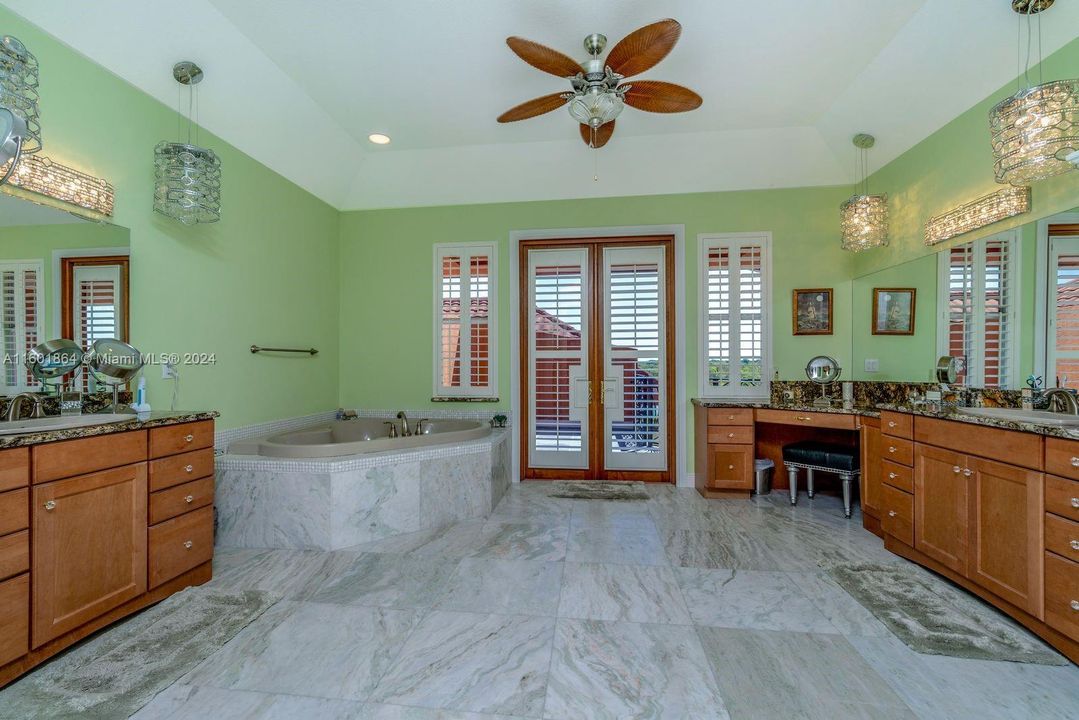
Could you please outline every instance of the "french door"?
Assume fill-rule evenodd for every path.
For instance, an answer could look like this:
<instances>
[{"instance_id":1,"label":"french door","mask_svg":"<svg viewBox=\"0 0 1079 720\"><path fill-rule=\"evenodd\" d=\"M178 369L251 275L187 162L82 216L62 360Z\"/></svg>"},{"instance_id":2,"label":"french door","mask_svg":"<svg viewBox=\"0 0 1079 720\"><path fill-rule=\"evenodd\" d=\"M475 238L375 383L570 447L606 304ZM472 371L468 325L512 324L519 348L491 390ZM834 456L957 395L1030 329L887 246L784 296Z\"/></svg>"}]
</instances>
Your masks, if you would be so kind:
<instances>
[{"instance_id":1,"label":"french door","mask_svg":"<svg viewBox=\"0 0 1079 720\"><path fill-rule=\"evenodd\" d=\"M521 405L528 419L521 424L523 478L673 481L673 413L673 240L668 237L525 242L521 244Z\"/></svg>"}]
</instances>

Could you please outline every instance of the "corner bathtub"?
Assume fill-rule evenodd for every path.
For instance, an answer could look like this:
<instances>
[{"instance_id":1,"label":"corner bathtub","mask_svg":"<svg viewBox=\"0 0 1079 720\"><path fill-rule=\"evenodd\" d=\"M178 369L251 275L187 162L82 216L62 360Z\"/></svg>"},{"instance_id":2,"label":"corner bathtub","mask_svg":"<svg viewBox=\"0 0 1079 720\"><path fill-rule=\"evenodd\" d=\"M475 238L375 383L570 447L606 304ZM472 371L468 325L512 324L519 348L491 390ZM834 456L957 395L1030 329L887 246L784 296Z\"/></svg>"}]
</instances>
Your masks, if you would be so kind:
<instances>
[{"instance_id":1,"label":"corner bathtub","mask_svg":"<svg viewBox=\"0 0 1079 720\"><path fill-rule=\"evenodd\" d=\"M229 454L250 455L283 458L319 458L362 454L414 448L476 440L490 435L492 429L488 423L476 421L439 419L423 422L424 434L407 437L389 438L389 427L384 423L399 421L379 418L360 418L351 420L332 421L327 425L282 433L258 439L233 442L229 448Z\"/></svg>"}]
</instances>

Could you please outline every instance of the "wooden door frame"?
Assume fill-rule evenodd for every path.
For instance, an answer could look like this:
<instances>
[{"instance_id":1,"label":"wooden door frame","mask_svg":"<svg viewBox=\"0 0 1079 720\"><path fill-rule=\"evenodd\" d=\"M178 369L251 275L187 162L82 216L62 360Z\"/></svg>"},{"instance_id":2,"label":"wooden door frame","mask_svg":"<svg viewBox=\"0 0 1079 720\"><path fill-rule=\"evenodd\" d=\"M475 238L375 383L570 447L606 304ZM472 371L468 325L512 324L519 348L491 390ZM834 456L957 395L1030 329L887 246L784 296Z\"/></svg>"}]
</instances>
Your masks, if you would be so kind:
<instances>
[{"instance_id":1,"label":"wooden door frame","mask_svg":"<svg viewBox=\"0 0 1079 720\"><path fill-rule=\"evenodd\" d=\"M514 401L517 408L519 449L515 459L520 461L520 469L516 476L522 480L528 467L529 423L526 419L529 405L529 358L526 350L529 309L528 254L530 250L569 248L576 249L587 248L590 263L589 292L589 334L590 346L587 350L588 378L601 378L605 353L602 290L605 286L603 252L605 248L646 246L664 248L664 315L666 423L666 471L602 470L609 440L604 433L605 418L598 400L590 400L587 428L583 428L595 442L589 442L589 469L534 469L532 479L590 479L605 475L608 480L663 482L676 483L677 477L679 440L676 407L679 352L675 333L679 324L676 298L680 292L676 280L676 238L674 234L651 234L544 238L520 240L517 249L517 325L524 333L518 332L514 341L519 365L514 369L519 391Z\"/></svg>"},{"instance_id":2,"label":"wooden door frame","mask_svg":"<svg viewBox=\"0 0 1079 720\"><path fill-rule=\"evenodd\" d=\"M123 337L118 338L124 342L130 342L129 297L129 269L130 259L128 255L96 255L92 256L64 256L59 258L60 272L60 327L61 337L74 338L73 298L74 272L77 267L109 266L115 265L120 267L121 317L121 328Z\"/></svg>"}]
</instances>

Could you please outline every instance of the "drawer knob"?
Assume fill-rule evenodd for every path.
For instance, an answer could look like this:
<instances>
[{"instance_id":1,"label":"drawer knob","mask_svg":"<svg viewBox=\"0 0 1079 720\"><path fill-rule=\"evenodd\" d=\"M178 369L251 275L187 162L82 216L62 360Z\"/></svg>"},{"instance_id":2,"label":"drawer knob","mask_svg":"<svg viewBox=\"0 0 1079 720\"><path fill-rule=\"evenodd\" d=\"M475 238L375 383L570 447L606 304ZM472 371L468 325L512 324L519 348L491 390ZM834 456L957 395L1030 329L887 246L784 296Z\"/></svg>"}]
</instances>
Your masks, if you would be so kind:
<instances>
[{"instance_id":1,"label":"drawer knob","mask_svg":"<svg viewBox=\"0 0 1079 720\"><path fill-rule=\"evenodd\" d=\"M1073 550L1075 550L1079 551L1079 540L1074 539L1070 541L1070 545Z\"/></svg>"},{"instance_id":2,"label":"drawer knob","mask_svg":"<svg viewBox=\"0 0 1079 720\"><path fill-rule=\"evenodd\" d=\"M729 465L728 468L730 470L735 470L734 465Z\"/></svg>"},{"instance_id":3,"label":"drawer knob","mask_svg":"<svg viewBox=\"0 0 1079 720\"><path fill-rule=\"evenodd\" d=\"M888 477L890 478L888 479L893 479L897 478L897 474L893 472L890 472Z\"/></svg>"},{"instance_id":4,"label":"drawer knob","mask_svg":"<svg viewBox=\"0 0 1079 720\"><path fill-rule=\"evenodd\" d=\"M1075 497L1071 498L1071 506L1074 508L1079 508L1079 497Z\"/></svg>"},{"instance_id":5,"label":"drawer knob","mask_svg":"<svg viewBox=\"0 0 1079 720\"><path fill-rule=\"evenodd\" d=\"M953 473L954 473L958 474L961 470L962 469L958 466L953 466Z\"/></svg>"},{"instance_id":6,"label":"drawer knob","mask_svg":"<svg viewBox=\"0 0 1079 720\"><path fill-rule=\"evenodd\" d=\"M897 452L897 448L894 446L889 446L888 450L890 453L894 453Z\"/></svg>"},{"instance_id":7,"label":"drawer knob","mask_svg":"<svg viewBox=\"0 0 1079 720\"><path fill-rule=\"evenodd\" d=\"M185 442L189 443L193 441L194 437L192 434L188 434L184 436L184 438Z\"/></svg>"},{"instance_id":8,"label":"drawer knob","mask_svg":"<svg viewBox=\"0 0 1079 720\"><path fill-rule=\"evenodd\" d=\"M972 470L968 468L963 470L963 475L969 478L972 474Z\"/></svg>"},{"instance_id":9,"label":"drawer knob","mask_svg":"<svg viewBox=\"0 0 1079 720\"><path fill-rule=\"evenodd\" d=\"M892 510L893 511L889 511L889 517L896 517L897 514L896 511Z\"/></svg>"},{"instance_id":10,"label":"drawer knob","mask_svg":"<svg viewBox=\"0 0 1079 720\"><path fill-rule=\"evenodd\" d=\"M49 500L44 503L44 507L46 511L52 511L56 506L56 502L53 500Z\"/></svg>"},{"instance_id":11,"label":"drawer knob","mask_svg":"<svg viewBox=\"0 0 1079 720\"><path fill-rule=\"evenodd\" d=\"M184 467L184 470L188 473L194 472L193 471L193 465L189 464Z\"/></svg>"},{"instance_id":12,"label":"drawer knob","mask_svg":"<svg viewBox=\"0 0 1079 720\"><path fill-rule=\"evenodd\" d=\"M1079 467L1079 457L1072 456L1070 460L1070 464L1074 467Z\"/></svg>"},{"instance_id":13,"label":"drawer knob","mask_svg":"<svg viewBox=\"0 0 1079 720\"><path fill-rule=\"evenodd\" d=\"M727 437L729 438L733 438L735 437L735 433L728 433Z\"/></svg>"},{"instance_id":14,"label":"drawer knob","mask_svg":"<svg viewBox=\"0 0 1079 720\"><path fill-rule=\"evenodd\" d=\"M727 418L729 420L734 420L735 418L735 416L733 415L728 415Z\"/></svg>"},{"instance_id":15,"label":"drawer knob","mask_svg":"<svg viewBox=\"0 0 1079 720\"><path fill-rule=\"evenodd\" d=\"M1070 605L1071 609L1075 611L1079 611L1079 600L1071 600Z\"/></svg>"},{"instance_id":16,"label":"drawer knob","mask_svg":"<svg viewBox=\"0 0 1079 720\"><path fill-rule=\"evenodd\" d=\"M193 495L186 495L184 499L186 503L190 504L191 503L192 503L194 499Z\"/></svg>"},{"instance_id":17,"label":"drawer knob","mask_svg":"<svg viewBox=\"0 0 1079 720\"><path fill-rule=\"evenodd\" d=\"M888 426L892 428L896 427L897 423L893 421L889 421Z\"/></svg>"},{"instance_id":18,"label":"drawer knob","mask_svg":"<svg viewBox=\"0 0 1079 720\"><path fill-rule=\"evenodd\" d=\"M183 544L186 549L191 549L193 546L193 542L190 540L186 540Z\"/></svg>"},{"instance_id":19,"label":"drawer knob","mask_svg":"<svg viewBox=\"0 0 1079 720\"><path fill-rule=\"evenodd\" d=\"M800 416L796 419L803 421L810 421L814 418L807 416Z\"/></svg>"}]
</instances>

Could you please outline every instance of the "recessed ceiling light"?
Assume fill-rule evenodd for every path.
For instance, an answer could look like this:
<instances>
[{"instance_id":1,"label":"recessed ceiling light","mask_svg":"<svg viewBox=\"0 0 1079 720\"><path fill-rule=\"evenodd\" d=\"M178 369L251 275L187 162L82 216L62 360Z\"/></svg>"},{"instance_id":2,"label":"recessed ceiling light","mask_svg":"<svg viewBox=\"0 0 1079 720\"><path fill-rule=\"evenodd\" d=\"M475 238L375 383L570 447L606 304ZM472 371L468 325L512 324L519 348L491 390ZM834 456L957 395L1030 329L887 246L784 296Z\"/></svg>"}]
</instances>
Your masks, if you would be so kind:
<instances>
[{"instance_id":1,"label":"recessed ceiling light","mask_svg":"<svg viewBox=\"0 0 1079 720\"><path fill-rule=\"evenodd\" d=\"M385 145L391 143L391 138L387 135L380 133L373 133L368 136L369 141L375 144L381 145Z\"/></svg>"}]
</instances>

